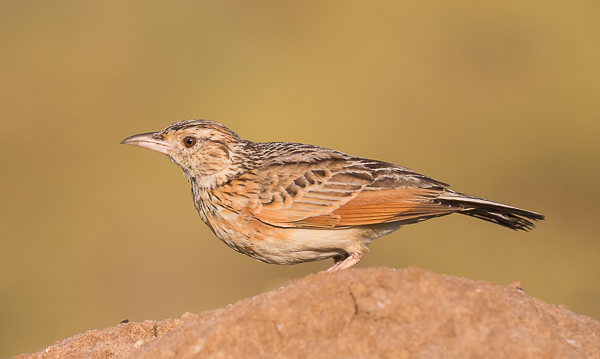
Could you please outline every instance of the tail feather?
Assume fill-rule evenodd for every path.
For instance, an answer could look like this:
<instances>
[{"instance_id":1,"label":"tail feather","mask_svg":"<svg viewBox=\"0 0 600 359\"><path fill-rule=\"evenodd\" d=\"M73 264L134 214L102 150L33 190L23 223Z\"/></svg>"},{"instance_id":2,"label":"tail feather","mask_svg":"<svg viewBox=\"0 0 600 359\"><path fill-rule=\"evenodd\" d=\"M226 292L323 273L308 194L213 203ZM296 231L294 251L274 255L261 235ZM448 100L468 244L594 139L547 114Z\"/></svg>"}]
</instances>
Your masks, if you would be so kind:
<instances>
[{"instance_id":1,"label":"tail feather","mask_svg":"<svg viewBox=\"0 0 600 359\"><path fill-rule=\"evenodd\" d=\"M537 213L502 204L476 197L448 190L437 199L452 204L460 205L463 208L457 212L459 213L477 218L497 224L511 229L528 231L535 227L533 221L544 220L545 216Z\"/></svg>"}]
</instances>

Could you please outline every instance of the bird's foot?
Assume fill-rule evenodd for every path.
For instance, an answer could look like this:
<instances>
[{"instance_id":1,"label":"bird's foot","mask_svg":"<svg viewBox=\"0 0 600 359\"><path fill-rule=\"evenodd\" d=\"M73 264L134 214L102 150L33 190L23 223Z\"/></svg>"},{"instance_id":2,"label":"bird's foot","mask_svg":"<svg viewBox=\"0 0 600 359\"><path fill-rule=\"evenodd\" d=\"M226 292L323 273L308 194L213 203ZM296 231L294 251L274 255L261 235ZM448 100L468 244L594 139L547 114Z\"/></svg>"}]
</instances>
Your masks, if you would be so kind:
<instances>
[{"instance_id":1,"label":"bird's foot","mask_svg":"<svg viewBox=\"0 0 600 359\"><path fill-rule=\"evenodd\" d=\"M362 257L362 253L352 253L348 255L348 256L340 258L334 258L335 262L334 263L331 267L326 270L326 272L331 272L346 269L351 267L358 263L361 259Z\"/></svg>"}]
</instances>

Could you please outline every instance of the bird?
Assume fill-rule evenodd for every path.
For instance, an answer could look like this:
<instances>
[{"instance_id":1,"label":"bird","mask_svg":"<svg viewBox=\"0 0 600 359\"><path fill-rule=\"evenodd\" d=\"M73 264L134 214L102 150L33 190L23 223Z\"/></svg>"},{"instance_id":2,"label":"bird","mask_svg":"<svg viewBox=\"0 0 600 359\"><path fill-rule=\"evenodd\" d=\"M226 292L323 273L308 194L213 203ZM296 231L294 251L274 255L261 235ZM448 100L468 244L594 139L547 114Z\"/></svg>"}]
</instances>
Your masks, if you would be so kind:
<instances>
[{"instance_id":1,"label":"bird","mask_svg":"<svg viewBox=\"0 0 600 359\"><path fill-rule=\"evenodd\" d=\"M368 249L368 244L373 240L398 230L401 226L455 213L471 216L515 230L527 231L535 227L534 221L545 220L544 215L451 190L449 185L395 164L346 154L335 150L308 144L284 142L254 142L240 138L236 133L220 123L206 120L184 120L172 124L160 131L137 134L124 139L121 144L137 146L159 152L181 167L185 178L190 182L194 205L201 218L221 241L234 250L266 263L288 265L333 258L333 265L326 270L330 272L350 268L359 262Z\"/></svg>"}]
</instances>

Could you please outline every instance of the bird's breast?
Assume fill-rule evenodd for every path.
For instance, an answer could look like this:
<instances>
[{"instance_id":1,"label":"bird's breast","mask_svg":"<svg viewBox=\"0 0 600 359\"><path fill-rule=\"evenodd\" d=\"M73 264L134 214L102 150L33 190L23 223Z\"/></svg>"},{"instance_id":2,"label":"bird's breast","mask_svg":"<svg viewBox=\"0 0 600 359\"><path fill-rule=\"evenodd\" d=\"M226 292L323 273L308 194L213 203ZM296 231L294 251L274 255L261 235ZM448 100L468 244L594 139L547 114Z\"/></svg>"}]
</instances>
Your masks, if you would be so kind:
<instances>
[{"instance_id":1,"label":"bird's breast","mask_svg":"<svg viewBox=\"0 0 600 359\"><path fill-rule=\"evenodd\" d=\"M233 207L223 194L213 190L192 186L192 193L195 206L201 218L209 227L218 238L234 250L248 255L252 257L256 257L256 243L267 236L272 236L273 234L261 227L261 223L253 219L251 215L241 209Z\"/></svg>"}]
</instances>

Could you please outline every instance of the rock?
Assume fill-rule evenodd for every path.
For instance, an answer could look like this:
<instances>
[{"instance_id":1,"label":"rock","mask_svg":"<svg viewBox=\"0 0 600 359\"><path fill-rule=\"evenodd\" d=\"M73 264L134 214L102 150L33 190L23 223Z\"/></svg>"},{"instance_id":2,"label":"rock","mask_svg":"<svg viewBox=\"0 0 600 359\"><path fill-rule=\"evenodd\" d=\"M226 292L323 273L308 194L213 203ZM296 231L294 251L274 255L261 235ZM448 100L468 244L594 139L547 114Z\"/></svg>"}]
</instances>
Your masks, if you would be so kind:
<instances>
[{"instance_id":1,"label":"rock","mask_svg":"<svg viewBox=\"0 0 600 359\"><path fill-rule=\"evenodd\" d=\"M192 313L186 313L179 319L168 319L160 322L150 320L139 323L130 322L125 319L121 324L101 330L91 330L60 341L42 351L28 355L22 354L15 357L14 359L21 359L25 358L32 359L36 358L45 359L79 359L83 358L90 359L113 358L120 355L125 355L130 353L137 348L164 335L164 334L180 325L185 321L196 316Z\"/></svg>"},{"instance_id":2,"label":"rock","mask_svg":"<svg viewBox=\"0 0 600 359\"><path fill-rule=\"evenodd\" d=\"M126 358L131 359L160 358L397 358L419 357L430 358L600 358L600 322L547 303L527 295L518 281L504 287L486 282L435 274L416 268L397 270L385 268L367 268L312 275L296 280L284 288L243 300L224 308L161 322L128 323L98 331L90 331L59 342L44 351L16 358Z\"/></svg>"}]
</instances>

